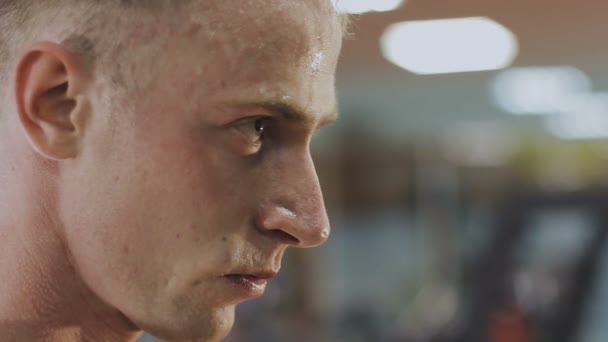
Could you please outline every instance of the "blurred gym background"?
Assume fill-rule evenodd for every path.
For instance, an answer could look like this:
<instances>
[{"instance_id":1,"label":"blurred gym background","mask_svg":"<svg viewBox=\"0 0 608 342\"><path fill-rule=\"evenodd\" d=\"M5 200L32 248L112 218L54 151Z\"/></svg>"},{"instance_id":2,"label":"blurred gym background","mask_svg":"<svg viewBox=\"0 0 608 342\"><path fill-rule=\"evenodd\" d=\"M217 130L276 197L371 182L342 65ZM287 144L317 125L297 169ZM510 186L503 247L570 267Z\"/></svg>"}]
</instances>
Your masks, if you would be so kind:
<instances>
[{"instance_id":1,"label":"blurred gym background","mask_svg":"<svg viewBox=\"0 0 608 342\"><path fill-rule=\"evenodd\" d=\"M608 2L599 0L339 0L339 10L356 14L344 46L338 77L341 119L320 133L313 149L333 228L331 240L320 249L291 251L284 262L281 275L270 284L264 298L238 306L236 326L228 342L287 341L345 341L580 342L608 342L608 236L608 48L606 42ZM156 341L149 336L140 341Z\"/></svg>"}]
</instances>

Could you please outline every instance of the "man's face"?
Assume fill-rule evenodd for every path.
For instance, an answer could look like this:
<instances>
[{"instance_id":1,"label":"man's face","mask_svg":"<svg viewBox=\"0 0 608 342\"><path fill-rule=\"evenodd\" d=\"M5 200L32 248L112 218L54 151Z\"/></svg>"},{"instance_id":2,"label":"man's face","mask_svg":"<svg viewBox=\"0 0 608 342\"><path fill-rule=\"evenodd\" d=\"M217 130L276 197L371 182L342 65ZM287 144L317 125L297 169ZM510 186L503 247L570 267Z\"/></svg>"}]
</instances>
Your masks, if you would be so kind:
<instances>
[{"instance_id":1,"label":"man's face","mask_svg":"<svg viewBox=\"0 0 608 342\"><path fill-rule=\"evenodd\" d=\"M341 43L341 32L330 1L269 1L264 3L235 1L215 2L213 25L192 16L186 19L168 44L161 68L152 71L156 80L149 93L128 103L133 109L109 113L104 101L93 101L92 117L79 157L62 173L60 203L64 233L75 264L87 285L106 302L120 310L139 327L165 338L217 338L225 335L232 327L235 304L263 294L263 279L279 271L282 256L288 246L311 247L323 243L329 235L328 221L309 149L310 140L317 129L335 116L334 74ZM92 89L98 95L104 91Z\"/></svg>"}]
</instances>

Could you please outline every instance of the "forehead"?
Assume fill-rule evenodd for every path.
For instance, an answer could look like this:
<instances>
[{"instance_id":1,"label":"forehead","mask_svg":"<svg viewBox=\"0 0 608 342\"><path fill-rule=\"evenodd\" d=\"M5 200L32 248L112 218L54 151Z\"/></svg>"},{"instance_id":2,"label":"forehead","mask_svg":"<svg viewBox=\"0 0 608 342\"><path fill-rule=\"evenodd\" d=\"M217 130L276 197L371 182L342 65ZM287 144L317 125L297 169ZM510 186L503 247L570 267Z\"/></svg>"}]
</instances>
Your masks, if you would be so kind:
<instances>
[{"instance_id":1,"label":"forehead","mask_svg":"<svg viewBox=\"0 0 608 342\"><path fill-rule=\"evenodd\" d=\"M329 0L295 1L291 0L249 1L226 0L205 2L189 9L188 19L181 23L168 49L175 54L171 60L189 60L181 79L188 78L194 83L188 87L194 89L203 85L208 89L227 89L237 85L240 93L249 87L257 93L270 93L282 91L281 96L302 97L302 87L296 89L295 85L314 83L315 87L332 84L342 38L339 20ZM176 75L181 68L177 66L173 70ZM310 98L314 94L305 94Z\"/></svg>"},{"instance_id":2,"label":"forehead","mask_svg":"<svg viewBox=\"0 0 608 342\"><path fill-rule=\"evenodd\" d=\"M201 45L206 45L205 53L209 56L237 62L230 69L242 72L242 61L266 62L271 61L277 63L276 68L286 63L290 66L310 64L318 53L323 51L327 53L340 44L341 38L338 20L329 0L315 0L311 1L275 0L266 1L254 0L246 1L227 0L223 1L211 1L207 8L192 11L193 15L185 26L186 31L195 34L184 36L197 39ZM241 58L236 61L236 56Z\"/></svg>"},{"instance_id":3,"label":"forehead","mask_svg":"<svg viewBox=\"0 0 608 342\"><path fill-rule=\"evenodd\" d=\"M219 0L193 2L187 8L190 21L197 23L205 27L206 31L218 36L224 33L233 37L240 36L255 39L250 43L259 43L260 38L280 37L297 33L301 34L308 33L320 39L328 37L325 31L334 29L336 25L339 26L339 20L330 0Z\"/></svg>"}]
</instances>

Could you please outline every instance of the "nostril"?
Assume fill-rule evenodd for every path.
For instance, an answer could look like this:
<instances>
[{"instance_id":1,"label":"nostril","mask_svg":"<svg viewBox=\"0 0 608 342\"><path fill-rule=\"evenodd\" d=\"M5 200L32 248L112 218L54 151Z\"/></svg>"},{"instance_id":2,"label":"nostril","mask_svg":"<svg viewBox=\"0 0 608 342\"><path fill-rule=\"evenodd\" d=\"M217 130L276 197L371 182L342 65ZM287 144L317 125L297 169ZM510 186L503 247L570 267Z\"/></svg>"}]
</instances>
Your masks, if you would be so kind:
<instances>
[{"instance_id":1,"label":"nostril","mask_svg":"<svg viewBox=\"0 0 608 342\"><path fill-rule=\"evenodd\" d=\"M283 243L291 245L298 245L300 244L300 240L294 236L282 230L278 229L274 229L269 231L270 234L273 234L273 236Z\"/></svg>"},{"instance_id":2,"label":"nostril","mask_svg":"<svg viewBox=\"0 0 608 342\"><path fill-rule=\"evenodd\" d=\"M278 242L296 247L314 247L323 244L328 238L330 234L330 226L322 206L319 209L317 205L308 207L302 206L298 209L301 215L297 215L294 211L288 209L284 206L274 205L265 205L260 208L260 210L253 220L253 224L258 231L264 235L272 238ZM318 211L323 215L315 215Z\"/></svg>"}]
</instances>

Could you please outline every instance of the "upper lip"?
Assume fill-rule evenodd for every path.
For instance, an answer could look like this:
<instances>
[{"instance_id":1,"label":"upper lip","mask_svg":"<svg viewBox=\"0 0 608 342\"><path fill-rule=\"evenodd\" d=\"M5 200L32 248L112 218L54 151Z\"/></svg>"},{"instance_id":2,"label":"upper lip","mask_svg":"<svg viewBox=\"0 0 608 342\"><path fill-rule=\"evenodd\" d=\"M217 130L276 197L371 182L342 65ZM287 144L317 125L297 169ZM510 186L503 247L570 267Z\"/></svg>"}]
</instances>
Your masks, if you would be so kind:
<instances>
[{"instance_id":1,"label":"upper lip","mask_svg":"<svg viewBox=\"0 0 608 342\"><path fill-rule=\"evenodd\" d=\"M243 276L254 277L259 279L268 280L276 276L279 272L271 270L266 270L250 271L242 270L244 271L239 271L231 272L224 275L227 276Z\"/></svg>"}]
</instances>

